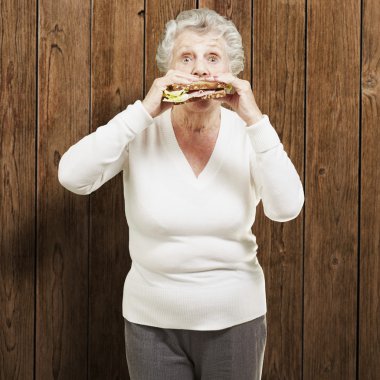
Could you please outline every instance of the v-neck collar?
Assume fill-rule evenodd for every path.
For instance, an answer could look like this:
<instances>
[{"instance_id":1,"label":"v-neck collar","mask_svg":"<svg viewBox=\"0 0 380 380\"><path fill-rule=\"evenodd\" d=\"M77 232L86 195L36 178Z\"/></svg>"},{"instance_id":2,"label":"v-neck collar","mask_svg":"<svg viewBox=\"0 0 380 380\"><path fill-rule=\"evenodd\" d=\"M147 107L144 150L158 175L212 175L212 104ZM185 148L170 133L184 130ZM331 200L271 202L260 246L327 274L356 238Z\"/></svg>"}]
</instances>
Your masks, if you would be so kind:
<instances>
[{"instance_id":1,"label":"v-neck collar","mask_svg":"<svg viewBox=\"0 0 380 380\"><path fill-rule=\"evenodd\" d=\"M168 152L180 176L193 186L201 188L208 184L216 174L223 161L225 156L225 152L223 152L223 147L227 138L227 131L225 110L221 106L220 125L216 142L212 153L206 165L197 177L179 144L171 121L171 108L166 111L162 114L162 127L161 129L164 135L164 143L168 150Z\"/></svg>"}]
</instances>

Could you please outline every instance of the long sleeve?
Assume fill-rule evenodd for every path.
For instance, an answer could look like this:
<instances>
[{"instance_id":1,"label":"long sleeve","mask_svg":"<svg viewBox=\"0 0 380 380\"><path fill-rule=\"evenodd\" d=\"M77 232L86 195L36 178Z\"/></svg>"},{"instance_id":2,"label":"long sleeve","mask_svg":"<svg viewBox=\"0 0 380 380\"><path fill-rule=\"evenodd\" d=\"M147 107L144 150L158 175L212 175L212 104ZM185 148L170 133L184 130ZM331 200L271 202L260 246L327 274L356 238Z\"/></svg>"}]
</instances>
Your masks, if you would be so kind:
<instances>
[{"instance_id":1,"label":"long sleeve","mask_svg":"<svg viewBox=\"0 0 380 380\"><path fill-rule=\"evenodd\" d=\"M136 135L153 123L153 119L143 106L141 100L136 100L134 104L128 105L126 109L116 115L105 125L99 127L92 133L84 137L75 144L70 147L62 156L58 168L58 179L62 186L74 193L82 195L86 195L91 193L100 187L107 181L116 175L121 171L128 156L128 145L136 136Z\"/></svg>"},{"instance_id":2,"label":"long sleeve","mask_svg":"<svg viewBox=\"0 0 380 380\"><path fill-rule=\"evenodd\" d=\"M254 124L246 127L247 133L252 145L255 154L251 161L251 166L254 183L258 190L258 196L262 199L263 205L264 213L269 219L279 222L285 222L296 218L301 211L304 203L304 194L302 182L292 162L284 150L284 148L276 131L269 121L268 115L264 115L263 118Z\"/></svg>"}]
</instances>

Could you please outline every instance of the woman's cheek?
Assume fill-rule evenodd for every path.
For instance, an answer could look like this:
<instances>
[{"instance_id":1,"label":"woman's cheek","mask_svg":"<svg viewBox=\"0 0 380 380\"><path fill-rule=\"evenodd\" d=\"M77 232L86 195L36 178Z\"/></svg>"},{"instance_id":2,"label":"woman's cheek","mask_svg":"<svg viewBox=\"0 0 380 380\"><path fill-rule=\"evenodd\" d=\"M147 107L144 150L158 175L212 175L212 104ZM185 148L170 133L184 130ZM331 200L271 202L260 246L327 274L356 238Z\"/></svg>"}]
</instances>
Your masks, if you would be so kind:
<instances>
[{"instance_id":1,"label":"woman's cheek","mask_svg":"<svg viewBox=\"0 0 380 380\"><path fill-rule=\"evenodd\" d=\"M220 71L221 72L229 72L229 66L227 62L221 62L220 67L219 65Z\"/></svg>"},{"instance_id":2,"label":"woman's cheek","mask_svg":"<svg viewBox=\"0 0 380 380\"><path fill-rule=\"evenodd\" d=\"M176 63L174 67L174 69L179 70L185 72L190 72L188 65L185 65L181 63Z\"/></svg>"}]
</instances>

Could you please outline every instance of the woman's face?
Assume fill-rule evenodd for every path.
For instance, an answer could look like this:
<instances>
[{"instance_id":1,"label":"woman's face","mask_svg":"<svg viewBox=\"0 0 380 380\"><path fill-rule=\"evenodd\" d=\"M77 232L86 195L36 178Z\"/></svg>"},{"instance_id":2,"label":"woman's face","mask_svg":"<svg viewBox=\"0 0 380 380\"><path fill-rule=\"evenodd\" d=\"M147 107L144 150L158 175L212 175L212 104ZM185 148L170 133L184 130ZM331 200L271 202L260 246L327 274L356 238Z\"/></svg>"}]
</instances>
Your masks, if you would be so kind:
<instances>
[{"instance_id":1,"label":"woman's face","mask_svg":"<svg viewBox=\"0 0 380 380\"><path fill-rule=\"evenodd\" d=\"M214 34L208 33L210 34L200 35L191 31L184 31L176 38L173 49L173 54L170 66L170 68L193 74L202 77L206 77L215 73L225 72L229 72L229 61L225 49L225 42L223 37L216 38Z\"/></svg>"},{"instance_id":2,"label":"woman's face","mask_svg":"<svg viewBox=\"0 0 380 380\"><path fill-rule=\"evenodd\" d=\"M173 53L169 68L181 71L202 77L207 77L214 74L229 71L229 60L225 50L225 40L221 37L217 38L212 33L201 35L191 31L183 31L175 40L173 49ZM215 107L219 106L220 102L214 99L206 99L188 103L181 105L189 111L196 112L206 112Z\"/></svg>"}]
</instances>

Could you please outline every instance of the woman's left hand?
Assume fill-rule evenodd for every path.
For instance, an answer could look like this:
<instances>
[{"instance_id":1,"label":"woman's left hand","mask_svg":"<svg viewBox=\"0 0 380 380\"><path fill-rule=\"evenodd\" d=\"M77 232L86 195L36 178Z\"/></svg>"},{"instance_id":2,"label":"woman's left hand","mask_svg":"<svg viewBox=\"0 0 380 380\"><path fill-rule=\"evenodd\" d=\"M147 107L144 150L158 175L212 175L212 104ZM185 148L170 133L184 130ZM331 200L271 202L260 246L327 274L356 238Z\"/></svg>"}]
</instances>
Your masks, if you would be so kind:
<instances>
[{"instance_id":1,"label":"woman's left hand","mask_svg":"<svg viewBox=\"0 0 380 380\"><path fill-rule=\"evenodd\" d=\"M247 127L259 121L263 116L263 115L257 105L249 81L238 78L231 73L217 73L219 74L214 74L209 77L205 77L206 80L213 80L227 83L232 85L235 89L235 93L226 95L225 97L214 99L226 103L247 123Z\"/></svg>"}]
</instances>

